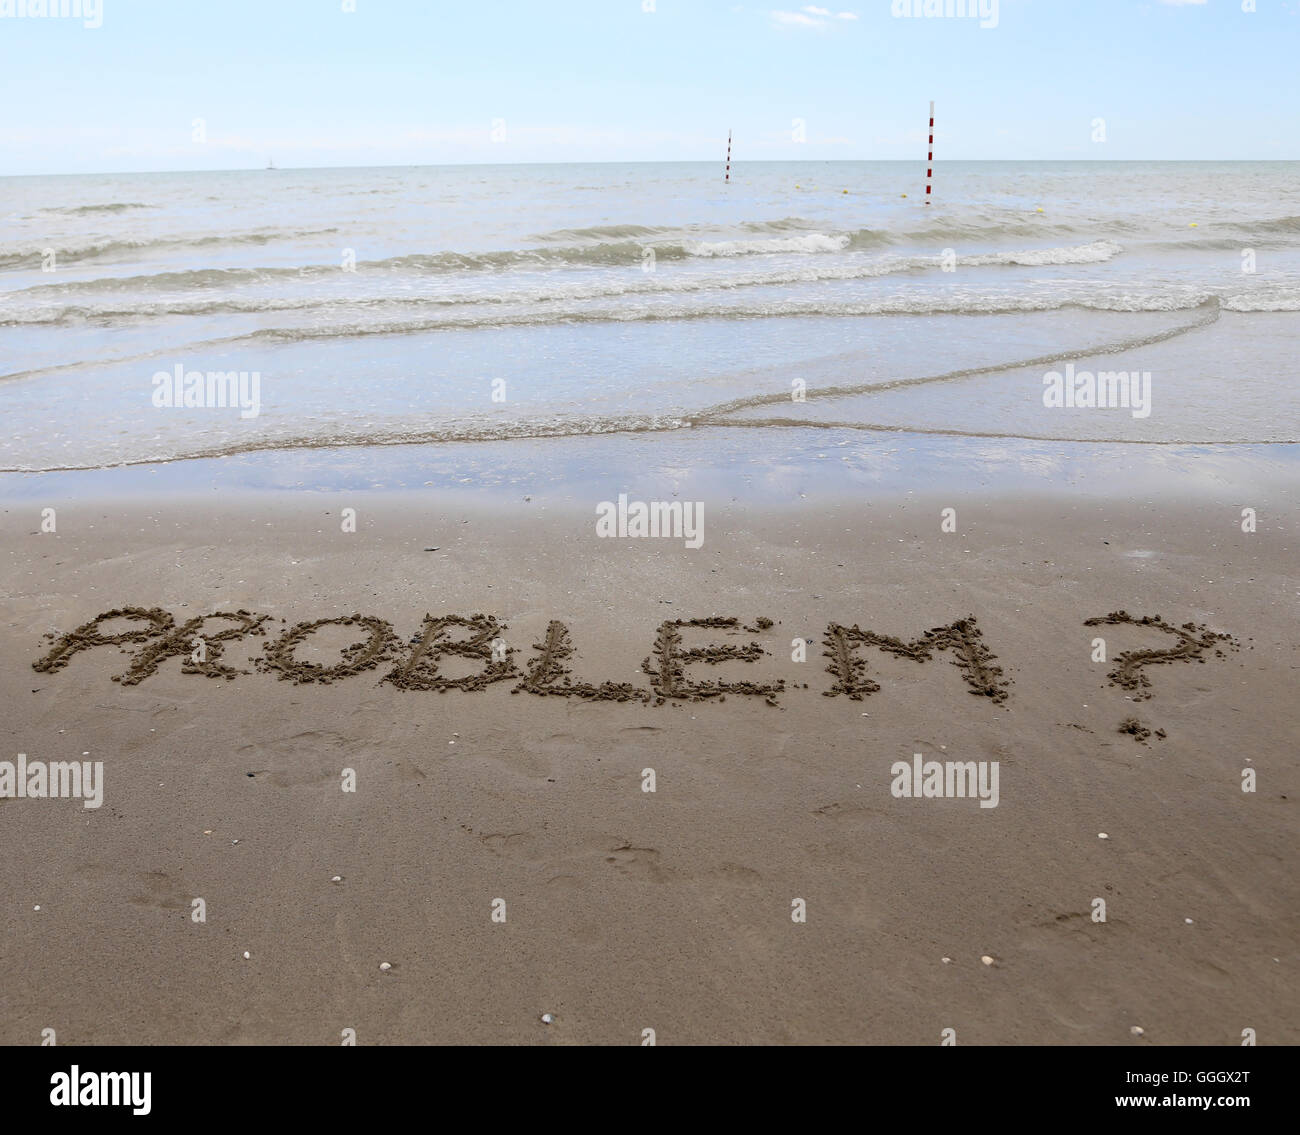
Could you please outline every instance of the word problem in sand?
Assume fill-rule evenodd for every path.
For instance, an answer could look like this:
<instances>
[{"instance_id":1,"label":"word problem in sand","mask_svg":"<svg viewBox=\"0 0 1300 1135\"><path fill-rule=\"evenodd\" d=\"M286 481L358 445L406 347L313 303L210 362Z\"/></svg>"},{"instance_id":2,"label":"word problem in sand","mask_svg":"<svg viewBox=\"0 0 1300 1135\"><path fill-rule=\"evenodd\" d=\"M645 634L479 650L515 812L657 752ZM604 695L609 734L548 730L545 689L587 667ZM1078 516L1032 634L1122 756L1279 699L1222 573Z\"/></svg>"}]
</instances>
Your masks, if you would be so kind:
<instances>
[{"instance_id":1,"label":"word problem in sand","mask_svg":"<svg viewBox=\"0 0 1300 1135\"><path fill-rule=\"evenodd\" d=\"M297 622L266 638L271 616L243 610L216 611L180 622L160 607L120 607L102 613L70 632L48 634L48 649L32 666L40 673L60 672L82 653L110 646L131 657L125 669L111 680L134 687L157 673L166 661L178 659L181 673L228 680L251 673L226 662L226 651L235 641L266 637L261 653L249 659L258 671L298 684L331 684L383 669L379 682L403 691L476 692L507 682L511 693L589 701L651 704L745 697L776 707L787 686L781 677L732 682L702 677L700 668L723 663L760 663L773 654L756 636L766 635L775 648L774 621L760 616L750 626L731 616L660 622L641 668L645 684L575 679L568 663L578 654L568 625L551 619L522 667L506 637L507 626L492 615L427 614L406 641L381 617L361 613ZM872 651L922 664L947 656L971 694L1000 705L1010 697L1010 681L986 643L975 615L924 631L911 640L834 622L827 624L822 643L829 683L822 696L860 700L882 689L871 670ZM1107 678L1136 702L1152 696L1147 666L1180 662L1201 662L1237 647L1233 637L1190 622L1175 626L1158 616L1135 616L1119 611L1083 621L1085 627L1126 624L1162 636L1161 645L1116 654ZM358 636L328 664L304 660L298 653L322 628L348 628ZM807 640L791 640L791 659L802 662ZM688 645L685 635L735 640ZM456 670L470 670L452 677L445 667L454 662Z\"/></svg>"}]
</instances>

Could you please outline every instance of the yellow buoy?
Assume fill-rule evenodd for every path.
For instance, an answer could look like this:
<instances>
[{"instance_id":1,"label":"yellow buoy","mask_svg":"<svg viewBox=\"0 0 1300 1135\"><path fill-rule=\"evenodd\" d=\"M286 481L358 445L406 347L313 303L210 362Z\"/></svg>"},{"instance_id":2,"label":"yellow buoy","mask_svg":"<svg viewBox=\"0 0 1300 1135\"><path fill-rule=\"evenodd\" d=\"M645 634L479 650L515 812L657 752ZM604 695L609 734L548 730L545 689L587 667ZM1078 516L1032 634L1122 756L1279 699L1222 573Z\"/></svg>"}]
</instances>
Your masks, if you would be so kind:
<instances>
[{"instance_id":1,"label":"yellow buoy","mask_svg":"<svg viewBox=\"0 0 1300 1135\"><path fill-rule=\"evenodd\" d=\"M1036 212L1041 213L1045 210L1041 207L1036 208Z\"/></svg>"},{"instance_id":2,"label":"yellow buoy","mask_svg":"<svg viewBox=\"0 0 1300 1135\"><path fill-rule=\"evenodd\" d=\"M902 198L906 198L908 196L905 193L900 195Z\"/></svg>"},{"instance_id":3,"label":"yellow buoy","mask_svg":"<svg viewBox=\"0 0 1300 1135\"><path fill-rule=\"evenodd\" d=\"M1197 223L1193 222L1189 223L1189 227L1198 227Z\"/></svg>"}]
</instances>

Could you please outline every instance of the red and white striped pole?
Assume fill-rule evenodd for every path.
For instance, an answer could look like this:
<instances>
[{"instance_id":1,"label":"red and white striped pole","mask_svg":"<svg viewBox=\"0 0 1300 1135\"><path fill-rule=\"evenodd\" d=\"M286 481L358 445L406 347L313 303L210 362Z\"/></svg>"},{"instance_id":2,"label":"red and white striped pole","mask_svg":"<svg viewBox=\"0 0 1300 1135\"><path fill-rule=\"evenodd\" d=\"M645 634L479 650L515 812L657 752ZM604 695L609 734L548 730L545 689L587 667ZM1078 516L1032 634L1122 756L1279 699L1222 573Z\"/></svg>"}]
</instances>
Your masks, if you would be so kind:
<instances>
[{"instance_id":1,"label":"red and white striped pole","mask_svg":"<svg viewBox=\"0 0 1300 1135\"><path fill-rule=\"evenodd\" d=\"M929 148L927 161L926 204L930 204L930 197L932 189L932 175L934 132L934 101L930 100L929 132Z\"/></svg>"},{"instance_id":2,"label":"red and white striped pole","mask_svg":"<svg viewBox=\"0 0 1300 1135\"><path fill-rule=\"evenodd\" d=\"M729 183L730 161L732 134L729 129L727 148L726 161L726 170L724 180L724 182Z\"/></svg>"}]
</instances>

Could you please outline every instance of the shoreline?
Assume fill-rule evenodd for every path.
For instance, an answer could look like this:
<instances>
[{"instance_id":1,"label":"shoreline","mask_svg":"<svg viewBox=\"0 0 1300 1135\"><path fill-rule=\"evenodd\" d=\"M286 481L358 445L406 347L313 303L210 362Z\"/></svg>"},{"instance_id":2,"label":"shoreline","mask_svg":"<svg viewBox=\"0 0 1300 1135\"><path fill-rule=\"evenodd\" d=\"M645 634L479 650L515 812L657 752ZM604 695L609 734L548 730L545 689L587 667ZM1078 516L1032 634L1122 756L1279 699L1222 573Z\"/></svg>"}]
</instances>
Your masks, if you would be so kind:
<instances>
[{"instance_id":1,"label":"shoreline","mask_svg":"<svg viewBox=\"0 0 1300 1135\"><path fill-rule=\"evenodd\" d=\"M1280 503L1294 496L1300 483L1300 446L1288 443L1198 444L993 439L898 431L865 434L857 429L786 427L747 430L752 443L742 455L718 447L720 426L644 434L602 434L565 438L562 444L533 440L343 447L267 452L224 458L198 458L83 470L0 473L0 508L63 501L111 502L148 496L178 505L220 494L325 496L329 494L471 496L486 506L520 500L525 495L592 504L624 490L665 495L686 490L709 499L738 499L765 506L804 499L835 501L951 492L953 488L993 496L1123 498L1138 484L1143 496L1174 501L1263 494Z\"/></svg>"}]
</instances>

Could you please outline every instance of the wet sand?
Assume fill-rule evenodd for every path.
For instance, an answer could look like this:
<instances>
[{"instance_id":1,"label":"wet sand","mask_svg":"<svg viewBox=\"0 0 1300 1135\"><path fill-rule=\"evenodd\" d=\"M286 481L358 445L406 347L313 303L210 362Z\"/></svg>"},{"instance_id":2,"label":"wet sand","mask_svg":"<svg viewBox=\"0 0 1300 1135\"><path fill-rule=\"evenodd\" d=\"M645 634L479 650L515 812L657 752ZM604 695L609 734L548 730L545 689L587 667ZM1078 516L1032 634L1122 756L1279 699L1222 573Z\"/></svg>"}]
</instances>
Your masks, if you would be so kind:
<instances>
[{"instance_id":1,"label":"wet sand","mask_svg":"<svg viewBox=\"0 0 1300 1135\"><path fill-rule=\"evenodd\" d=\"M7 581L0 636L9 761L104 761L104 801L2 799L0 1042L29 1045L53 1027L61 1044L335 1044L352 1028L359 1043L643 1043L805 1043L938 1044L946 1028L963 1044L1234 1045L1252 1027L1263 1045L1298 1042L1296 822L1300 597L1294 512L1262 511L1256 533L1242 533L1239 506L988 497L958 505L956 533L941 531L942 499L907 495L769 506L711 500L701 549L670 539L597 539L592 509L539 495L507 505L439 494L246 494L114 503L12 501L1 514ZM998 762L998 803L892 795L897 762ZM79 649L63 635L124 607L159 615L102 622L98 634L149 631L137 641ZM208 646L198 662L180 648L196 627ZM56 507L57 532L40 533L44 506Z\"/></svg>"}]
</instances>

